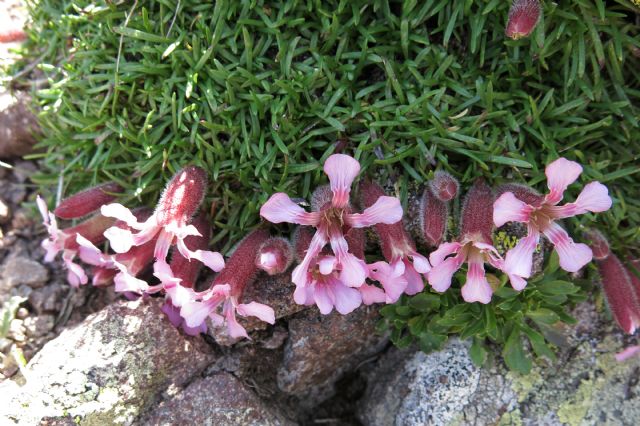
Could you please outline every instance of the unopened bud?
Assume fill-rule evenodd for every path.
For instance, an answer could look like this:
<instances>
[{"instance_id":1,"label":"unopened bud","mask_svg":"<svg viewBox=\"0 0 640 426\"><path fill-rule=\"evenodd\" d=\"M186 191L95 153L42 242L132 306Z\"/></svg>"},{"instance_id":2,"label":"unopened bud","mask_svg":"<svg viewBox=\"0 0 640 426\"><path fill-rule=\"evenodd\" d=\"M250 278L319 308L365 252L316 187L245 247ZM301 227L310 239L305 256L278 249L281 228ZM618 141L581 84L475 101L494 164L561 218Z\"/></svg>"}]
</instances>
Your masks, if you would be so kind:
<instances>
[{"instance_id":1,"label":"unopened bud","mask_svg":"<svg viewBox=\"0 0 640 426\"><path fill-rule=\"evenodd\" d=\"M629 273L615 254L611 253L604 259L596 261L601 276L604 293L613 316L623 331L629 334L633 334L640 324L640 303L634 287Z\"/></svg>"},{"instance_id":2,"label":"unopened bud","mask_svg":"<svg viewBox=\"0 0 640 426\"><path fill-rule=\"evenodd\" d=\"M269 275L274 275L282 273L288 269L292 262L293 258L293 249L291 244L287 239L280 237L272 237L263 243L258 252L255 261L257 267L265 272Z\"/></svg>"},{"instance_id":3,"label":"unopened bud","mask_svg":"<svg viewBox=\"0 0 640 426\"><path fill-rule=\"evenodd\" d=\"M539 19L541 12L540 4L538 0L514 0L509 11L508 20L505 32L507 36L515 40L529 36L534 29Z\"/></svg>"},{"instance_id":4,"label":"unopened bud","mask_svg":"<svg viewBox=\"0 0 640 426\"><path fill-rule=\"evenodd\" d=\"M449 211L447 204L433 194L431 187L427 187L424 191L420 205L420 211L421 229L425 240L428 245L434 247L439 246L444 238L447 226Z\"/></svg>"},{"instance_id":5,"label":"unopened bud","mask_svg":"<svg viewBox=\"0 0 640 426\"><path fill-rule=\"evenodd\" d=\"M490 187L482 180L477 180L468 192L462 207L461 214L461 237L481 237L484 243L491 243L492 239L492 232L494 224L493 219L493 210L494 196Z\"/></svg>"},{"instance_id":6,"label":"unopened bud","mask_svg":"<svg viewBox=\"0 0 640 426\"><path fill-rule=\"evenodd\" d=\"M313 236L313 228L308 226L299 226L295 228L292 238L293 251L295 259L298 263L302 262L305 257L308 248L312 240Z\"/></svg>"},{"instance_id":7,"label":"unopened bud","mask_svg":"<svg viewBox=\"0 0 640 426\"><path fill-rule=\"evenodd\" d=\"M167 185L159 201L156 213L159 223L164 225L173 221L185 222L196 213L205 195L207 184L207 173L201 168L194 166L189 166L176 173Z\"/></svg>"},{"instance_id":8,"label":"unopened bud","mask_svg":"<svg viewBox=\"0 0 640 426\"><path fill-rule=\"evenodd\" d=\"M497 197L507 192L511 192L516 198L533 207L540 207L544 201L544 196L539 193L535 190L525 185L521 184L511 183L507 183L509 184L504 184L498 187L497 192Z\"/></svg>"},{"instance_id":9,"label":"unopened bud","mask_svg":"<svg viewBox=\"0 0 640 426\"><path fill-rule=\"evenodd\" d=\"M63 200L58 207L54 210L54 214L58 217L64 219L72 219L85 216L97 210L103 205L107 204L113 201L117 197L112 193L121 193L124 189L116 183L110 182L90 188L75 194Z\"/></svg>"},{"instance_id":10,"label":"unopened bud","mask_svg":"<svg viewBox=\"0 0 640 426\"><path fill-rule=\"evenodd\" d=\"M444 171L436 171L434 177L429 183L433 195L441 201L446 202L451 200L456 197L459 189L459 182L450 174Z\"/></svg>"}]
</instances>

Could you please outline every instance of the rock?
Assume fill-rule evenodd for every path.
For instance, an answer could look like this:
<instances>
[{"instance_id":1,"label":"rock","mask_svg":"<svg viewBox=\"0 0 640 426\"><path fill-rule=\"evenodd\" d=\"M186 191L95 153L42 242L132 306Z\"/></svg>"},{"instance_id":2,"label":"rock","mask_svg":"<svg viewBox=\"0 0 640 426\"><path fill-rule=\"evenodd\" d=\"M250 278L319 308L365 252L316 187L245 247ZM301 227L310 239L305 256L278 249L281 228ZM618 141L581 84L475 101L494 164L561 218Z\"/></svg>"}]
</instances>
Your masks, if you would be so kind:
<instances>
[{"instance_id":1,"label":"rock","mask_svg":"<svg viewBox=\"0 0 640 426\"><path fill-rule=\"evenodd\" d=\"M55 324L55 316L51 315L39 315L41 316L27 317L24 321L23 326L24 326L26 335L30 337L38 337L46 335L50 331L54 328Z\"/></svg>"},{"instance_id":2,"label":"rock","mask_svg":"<svg viewBox=\"0 0 640 426\"><path fill-rule=\"evenodd\" d=\"M4 92L0 92L0 158L16 157L23 156L30 153L35 142L34 134L39 130L36 118L29 109L30 98L26 93L19 92L14 95Z\"/></svg>"},{"instance_id":3,"label":"rock","mask_svg":"<svg viewBox=\"0 0 640 426\"><path fill-rule=\"evenodd\" d=\"M28 285L29 287L36 288L42 287L47 281L49 277L47 269L38 262L25 257L10 256L5 261L0 272L1 279L0 282L0 290L6 291L14 287L22 285Z\"/></svg>"},{"instance_id":4,"label":"rock","mask_svg":"<svg viewBox=\"0 0 640 426\"><path fill-rule=\"evenodd\" d=\"M177 424L190 424L224 426L247 425L264 426L293 424L277 413L232 375L223 371L211 376L196 380L172 398L159 404L140 424L160 425Z\"/></svg>"},{"instance_id":5,"label":"rock","mask_svg":"<svg viewBox=\"0 0 640 426\"><path fill-rule=\"evenodd\" d=\"M317 396L316 400L324 399L332 394L332 386L343 373L354 368L364 360L380 351L387 342L387 337L376 334L375 325L379 317L376 306L362 306L348 315L342 315L334 311L328 315L323 315L315 308L302 312L289 320L289 337L285 346L283 363L278 372L278 385L281 390L287 393L301 396L313 391ZM312 401L309 399L301 403Z\"/></svg>"},{"instance_id":6,"label":"rock","mask_svg":"<svg viewBox=\"0 0 640 426\"><path fill-rule=\"evenodd\" d=\"M141 413L153 405L158 395L169 386L182 387L204 369L214 358L209 348L201 339L185 337L164 318L160 308L163 301L156 299L116 303L89 317L75 327L64 331L55 339L47 343L26 367L28 380L24 386L17 388L2 384L0 390L6 403L0 406L0 418L10 419L20 424L36 424L46 417L51 422L62 422L69 418L86 425L109 424L129 424Z\"/></svg>"},{"instance_id":7,"label":"rock","mask_svg":"<svg viewBox=\"0 0 640 426\"><path fill-rule=\"evenodd\" d=\"M37 314L41 314L45 312L58 312L62 309L63 299L69 291L69 287L56 282L55 282L41 288L35 290L29 294L28 302Z\"/></svg>"},{"instance_id":8,"label":"rock","mask_svg":"<svg viewBox=\"0 0 640 426\"><path fill-rule=\"evenodd\" d=\"M482 425L486 424L515 425L549 425L553 424L584 425L609 424L632 425L640 416L640 388L637 377L640 366L640 357L619 364L612 356L621 349L624 337L613 328L611 322L604 323L591 304L583 302L573 314L578 318L578 326L566 329L564 340L566 347L558 350L558 361L537 360L531 374L524 376L509 372L500 361L483 368L475 368L467 354L467 345L457 340L450 341L444 350L427 355L417 351L390 350L376 367L367 373L369 385L365 395L359 403L358 416L365 425Z\"/></svg>"},{"instance_id":9,"label":"rock","mask_svg":"<svg viewBox=\"0 0 640 426\"><path fill-rule=\"evenodd\" d=\"M1 198L0 199L0 224L4 224L8 222L11 218L11 211L9 207L5 201Z\"/></svg>"},{"instance_id":10,"label":"rock","mask_svg":"<svg viewBox=\"0 0 640 426\"><path fill-rule=\"evenodd\" d=\"M460 411L466 406L477 387L480 374L479 370L468 357L468 345L455 339L450 341L445 350L428 354L422 352L393 350L389 351L369 377L370 385L360 410L359 417L365 425L417 425L432 424L436 425L449 424Z\"/></svg>"}]
</instances>

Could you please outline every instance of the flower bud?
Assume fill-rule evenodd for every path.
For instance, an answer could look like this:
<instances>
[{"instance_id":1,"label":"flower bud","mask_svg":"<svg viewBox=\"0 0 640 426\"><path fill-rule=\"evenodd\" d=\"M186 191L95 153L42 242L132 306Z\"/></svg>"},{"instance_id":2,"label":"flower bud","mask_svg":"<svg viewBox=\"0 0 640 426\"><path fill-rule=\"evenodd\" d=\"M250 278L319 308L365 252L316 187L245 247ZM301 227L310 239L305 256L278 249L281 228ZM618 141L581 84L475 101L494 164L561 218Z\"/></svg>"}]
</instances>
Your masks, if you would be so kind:
<instances>
[{"instance_id":1,"label":"flower bud","mask_svg":"<svg viewBox=\"0 0 640 426\"><path fill-rule=\"evenodd\" d=\"M93 216L77 225L63 230L65 234L73 236L76 234L80 234L95 245L103 243L106 239L104 236L104 231L113 225L115 221L113 218L106 217L99 214L94 216ZM75 237L71 238L66 238L64 248L66 249L77 249L79 246Z\"/></svg>"},{"instance_id":2,"label":"flower bud","mask_svg":"<svg viewBox=\"0 0 640 426\"><path fill-rule=\"evenodd\" d=\"M258 252L255 261L257 267L265 272L269 275L274 275L279 274L287 270L291 264L293 259L293 249L291 244L287 239L280 237L272 237L263 243Z\"/></svg>"},{"instance_id":3,"label":"flower bud","mask_svg":"<svg viewBox=\"0 0 640 426\"><path fill-rule=\"evenodd\" d=\"M196 213L205 195L207 184L207 173L201 168L194 166L189 166L176 173L167 185L160 199L156 212L158 223L164 225L173 221L185 222Z\"/></svg>"},{"instance_id":4,"label":"flower bud","mask_svg":"<svg viewBox=\"0 0 640 426\"><path fill-rule=\"evenodd\" d=\"M632 335L640 324L640 304L629 273L615 254L611 253L605 258L600 260L596 260L601 277L604 293L613 316L623 331Z\"/></svg>"},{"instance_id":5,"label":"flower bud","mask_svg":"<svg viewBox=\"0 0 640 426\"><path fill-rule=\"evenodd\" d=\"M75 194L63 200L54 210L54 214L58 217L64 219L72 219L84 216L97 210L103 205L110 203L116 198L112 193L122 193L124 190L120 185L110 182L90 188Z\"/></svg>"},{"instance_id":6,"label":"flower bud","mask_svg":"<svg viewBox=\"0 0 640 426\"><path fill-rule=\"evenodd\" d=\"M593 258L597 260L602 260L610 255L610 249L609 244L605 236L599 231L594 229L590 229L585 233L587 238L592 242L589 245L591 249L593 254Z\"/></svg>"},{"instance_id":7,"label":"flower bud","mask_svg":"<svg viewBox=\"0 0 640 426\"><path fill-rule=\"evenodd\" d=\"M515 40L529 36L534 29L537 23L541 13L541 8L538 0L514 0L509 11L508 20L505 32L507 36Z\"/></svg>"},{"instance_id":8,"label":"flower bud","mask_svg":"<svg viewBox=\"0 0 640 426\"><path fill-rule=\"evenodd\" d=\"M430 187L426 187L424 191L420 205L420 211L421 229L426 243L430 246L436 247L442 242L446 231L449 213L448 205L435 195Z\"/></svg>"},{"instance_id":9,"label":"flower bud","mask_svg":"<svg viewBox=\"0 0 640 426\"><path fill-rule=\"evenodd\" d=\"M476 181L472 187L468 192L462 207L461 214L461 238L470 238L474 237L478 241L478 237L485 243L492 243L493 217L493 210L494 196L490 187L481 179Z\"/></svg>"},{"instance_id":10,"label":"flower bud","mask_svg":"<svg viewBox=\"0 0 640 426\"><path fill-rule=\"evenodd\" d=\"M434 173L434 178L428 183L433 195L441 201L446 202L451 200L456 197L459 189L459 182L450 174L441 170Z\"/></svg>"}]
</instances>

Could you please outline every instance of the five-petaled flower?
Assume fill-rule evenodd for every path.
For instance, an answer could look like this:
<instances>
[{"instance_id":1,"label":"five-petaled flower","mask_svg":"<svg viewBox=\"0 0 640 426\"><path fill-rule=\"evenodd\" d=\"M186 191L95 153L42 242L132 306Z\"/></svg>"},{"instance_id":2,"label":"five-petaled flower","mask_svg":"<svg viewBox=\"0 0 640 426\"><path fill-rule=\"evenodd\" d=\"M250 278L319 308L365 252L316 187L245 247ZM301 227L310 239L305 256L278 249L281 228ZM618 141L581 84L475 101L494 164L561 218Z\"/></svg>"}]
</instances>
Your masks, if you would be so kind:
<instances>
[{"instance_id":1,"label":"five-petaled flower","mask_svg":"<svg viewBox=\"0 0 640 426\"><path fill-rule=\"evenodd\" d=\"M459 242L443 242L430 256L432 268L428 275L429 284L438 292L444 292L450 287L453 275L462 265L466 261L468 265L467 279L461 290L463 299L468 302L479 302L485 304L490 302L493 291L485 276L484 263L488 263L499 270L503 268L503 260L493 245L491 236L493 227L492 218L493 194L491 190L483 181L479 181L470 189L463 205L461 216L461 232Z\"/></svg>"},{"instance_id":2,"label":"five-petaled flower","mask_svg":"<svg viewBox=\"0 0 640 426\"><path fill-rule=\"evenodd\" d=\"M157 237L154 254L156 260L165 263L170 246L175 243L180 253L187 259L197 259L215 271L220 271L224 266L224 259L219 253L206 250L190 250L184 243L185 238L191 235L200 235L197 229L188 223L199 207L205 194L207 182L206 173L203 169L193 166L189 166L176 173L166 187L155 211L145 222L139 222L133 213L123 205L116 203L102 206L101 211L104 216L116 218L124 222L128 228L114 226L105 231L105 235L110 242L112 249L117 253L124 253L130 250L132 246L139 246ZM140 231L134 234L131 229Z\"/></svg>"},{"instance_id":3,"label":"five-petaled flower","mask_svg":"<svg viewBox=\"0 0 640 426\"><path fill-rule=\"evenodd\" d=\"M495 201L493 217L495 225L499 227L510 221L526 223L528 228L528 235L520 240L516 246L506 254L504 271L508 274L514 288L520 290L526 286L526 280L531 274L533 253L539 241L540 233L544 234L554 245L559 257L561 267L568 272L576 272L592 260L592 250L585 244L575 243L561 226L556 223L557 220L589 212L603 212L611 207L612 201L605 186L598 182L592 182L587 184L574 202L558 206L567 187L577 179L583 170L579 163L560 158L546 166L547 184L550 192L544 197L524 187L514 186L512 191L505 192Z\"/></svg>"},{"instance_id":4,"label":"five-petaled flower","mask_svg":"<svg viewBox=\"0 0 640 426\"><path fill-rule=\"evenodd\" d=\"M287 222L302 225L313 226L317 229L300 264L293 270L292 281L299 287L307 287L313 284L310 278L309 270L317 260L318 256L327 244L331 246L333 257L324 259L324 264L332 263L330 270L336 274L340 282L349 287L359 287L364 284L368 274L366 263L349 251L349 245L344 235L352 228L365 228L379 223L392 224L402 220L402 208L398 199L394 197L381 196L361 214L352 212L349 203L349 196L352 184L360 170L360 164L352 157L342 154L333 154L324 163L324 172L328 175L332 197L328 202L322 194L327 192L320 188L316 191L316 200L313 212L308 212L293 202L286 193L276 193L263 205L260 211L261 216L272 223Z\"/></svg>"},{"instance_id":5,"label":"five-petaled flower","mask_svg":"<svg viewBox=\"0 0 640 426\"><path fill-rule=\"evenodd\" d=\"M246 330L236 319L236 313L242 316L253 316L270 324L275 324L275 313L271 307L257 302L240 303L246 286L254 279L258 271L255 261L259 249L270 236L266 230L261 229L251 233L241 241L227 262L224 269L215 277L210 288L202 293L194 293L192 299L186 298L180 300L180 315L184 318L186 326L193 328L201 327L208 316L215 326L222 326L226 320L228 333L233 338L248 337ZM222 316L215 311L222 305Z\"/></svg>"}]
</instances>

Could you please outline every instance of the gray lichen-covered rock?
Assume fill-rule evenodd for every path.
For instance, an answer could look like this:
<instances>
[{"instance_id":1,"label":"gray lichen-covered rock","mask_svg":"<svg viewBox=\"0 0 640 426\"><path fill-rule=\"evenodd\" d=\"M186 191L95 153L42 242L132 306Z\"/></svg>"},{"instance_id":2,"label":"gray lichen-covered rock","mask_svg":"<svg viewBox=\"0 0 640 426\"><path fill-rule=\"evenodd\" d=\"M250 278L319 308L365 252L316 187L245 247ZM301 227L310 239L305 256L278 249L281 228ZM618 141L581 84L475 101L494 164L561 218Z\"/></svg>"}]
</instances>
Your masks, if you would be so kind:
<instances>
[{"instance_id":1,"label":"gray lichen-covered rock","mask_svg":"<svg viewBox=\"0 0 640 426\"><path fill-rule=\"evenodd\" d=\"M313 308L296 315L289 322L289 337L284 348L284 360L278 371L278 387L287 393L299 396L306 394L312 389L316 392L324 387L329 388L345 371L349 371L365 359L380 351L388 339L376 333L375 325L379 317L376 307L363 306L348 315L342 315L335 312L328 315L321 315L317 309Z\"/></svg>"},{"instance_id":2,"label":"gray lichen-covered rock","mask_svg":"<svg viewBox=\"0 0 640 426\"><path fill-rule=\"evenodd\" d=\"M47 281L49 277L47 269L40 263L26 257L13 256L9 256L0 269L0 290L6 291L13 287L21 285L27 285L33 288L42 287Z\"/></svg>"},{"instance_id":3,"label":"gray lichen-covered rock","mask_svg":"<svg viewBox=\"0 0 640 426\"><path fill-rule=\"evenodd\" d=\"M615 361L614 354L622 348L623 336L615 330L610 322L603 322L591 304L585 303L574 312L579 321L576 327L565 329L565 343L559 351L557 362L538 361L530 375L523 376L509 372L500 361L480 369L473 366L466 352L466 346L454 339L442 351L427 355L419 352L391 350L368 375L369 387L359 406L359 416L364 425L484 425L489 424L512 425L635 425L640 417L640 387L638 383L639 358L621 363Z\"/></svg>"},{"instance_id":4,"label":"gray lichen-covered rock","mask_svg":"<svg viewBox=\"0 0 640 426\"><path fill-rule=\"evenodd\" d=\"M85 425L129 424L155 401L158 394L170 386L182 386L207 366L214 358L209 349L200 339L188 338L178 332L164 317L160 309L161 299L116 303L89 317L77 326L64 331L60 336L46 344L27 366L25 371L26 385L22 386L5 382L0 388L4 403L0 407L0 416L20 424L38 424L43 418L52 423L69 419Z\"/></svg>"},{"instance_id":5,"label":"gray lichen-covered rock","mask_svg":"<svg viewBox=\"0 0 640 426\"><path fill-rule=\"evenodd\" d=\"M141 421L140 424L163 425L183 425L190 424L220 426L268 426L285 425L292 424L275 412L231 374L222 372L211 376L196 380L179 393L168 400L163 402Z\"/></svg>"},{"instance_id":6,"label":"gray lichen-covered rock","mask_svg":"<svg viewBox=\"0 0 640 426\"><path fill-rule=\"evenodd\" d=\"M14 157L26 155L31 151L35 142L34 133L38 132L39 128L36 117L29 109L30 99L28 95L22 92L11 94L0 90L0 158Z\"/></svg>"}]
</instances>

